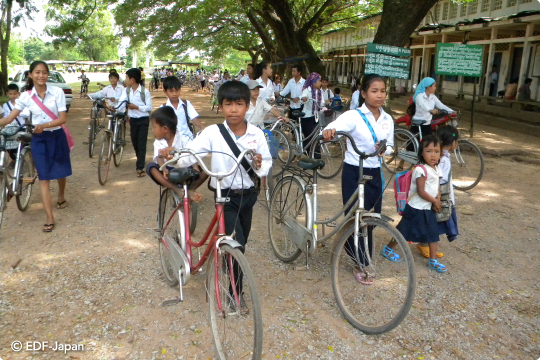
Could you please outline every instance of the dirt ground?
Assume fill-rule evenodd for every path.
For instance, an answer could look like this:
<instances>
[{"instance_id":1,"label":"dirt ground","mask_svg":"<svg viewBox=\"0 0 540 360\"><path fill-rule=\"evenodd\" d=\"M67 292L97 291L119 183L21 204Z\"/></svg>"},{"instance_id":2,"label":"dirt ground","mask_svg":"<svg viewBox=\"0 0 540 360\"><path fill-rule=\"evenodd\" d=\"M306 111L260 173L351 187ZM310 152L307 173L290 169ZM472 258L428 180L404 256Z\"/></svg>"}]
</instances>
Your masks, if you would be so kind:
<instances>
[{"instance_id":1,"label":"dirt ground","mask_svg":"<svg viewBox=\"0 0 540 360\"><path fill-rule=\"evenodd\" d=\"M55 210L56 228L51 234L42 233L41 226L46 221L36 185L29 208L24 214L18 211L14 202L9 203L0 232L0 359L211 359L215 357L208 320L203 276L197 274L184 289L185 302L171 307L161 307L162 301L177 297L177 289L168 287L162 277L157 242L155 236L158 189L149 178L136 178L134 153L129 142L121 167L113 168L105 187L98 184L96 157L89 159L85 145L91 102L75 99L68 115L68 126L75 138L76 146L71 154L73 174L68 181L68 209ZM263 308L265 359L491 359L537 359L540 355L540 307L539 303L540 211L539 166L516 162L507 157L486 156L486 170L482 182L470 192L455 192L461 235L453 244L442 239L443 263L450 269L446 275L427 270L425 259L412 248L418 276L417 292L411 312L397 329L379 336L366 336L345 322L335 303L330 280L330 247L319 248L308 271L298 271L276 259L269 245L266 208L257 203L246 255L255 273ZM540 139L477 125L474 142L496 149L521 149L538 157ZM11 347L14 341L34 341L64 344L83 344L84 350L64 353L50 350L14 352ZM333 203L340 202L340 180L322 182L320 200L322 217L330 215ZM206 124L222 121L222 116L210 113L208 95L184 90L183 97L192 101ZM203 188L204 199L199 209L198 236L206 225L213 210L211 194ZM391 191L385 194L383 213L398 219ZM165 102L164 94L155 92L154 108ZM153 138L148 139L148 161L151 155Z\"/></svg>"}]
</instances>

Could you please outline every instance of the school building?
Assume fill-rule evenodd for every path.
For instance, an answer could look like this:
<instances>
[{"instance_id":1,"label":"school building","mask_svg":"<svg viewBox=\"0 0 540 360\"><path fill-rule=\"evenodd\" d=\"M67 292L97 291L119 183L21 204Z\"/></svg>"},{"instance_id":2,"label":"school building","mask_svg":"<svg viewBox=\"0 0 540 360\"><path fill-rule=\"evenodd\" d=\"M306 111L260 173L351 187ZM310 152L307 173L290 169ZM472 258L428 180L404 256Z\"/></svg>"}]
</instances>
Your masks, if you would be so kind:
<instances>
[{"instance_id":1,"label":"school building","mask_svg":"<svg viewBox=\"0 0 540 360\"><path fill-rule=\"evenodd\" d=\"M531 93L531 100L540 101L540 0L477 0L465 3L458 3L448 0L443 0L436 4L427 15L419 27L411 36L408 47L412 50L410 80L393 80L393 84L397 89L411 92L414 86L426 76L435 77L435 56L437 43L464 43L472 45L482 45L484 49L482 78L476 78L457 76L443 76L439 85L440 91L446 102L458 102L469 103L473 93L474 82L478 80L479 110L489 111L495 106L499 115L526 119L530 118L531 111L522 111L529 114L516 114L516 108L520 113L522 108L510 101L497 100L488 98L490 87L492 66L497 65L498 80L496 86L497 91L504 90L511 79L519 78L519 88L526 78L532 78ZM366 43L372 42L380 21L380 14L360 19L353 27L328 32L322 36L321 59L326 68L326 74L334 84L350 84L353 75L357 76L363 72L366 54Z\"/></svg>"}]
</instances>

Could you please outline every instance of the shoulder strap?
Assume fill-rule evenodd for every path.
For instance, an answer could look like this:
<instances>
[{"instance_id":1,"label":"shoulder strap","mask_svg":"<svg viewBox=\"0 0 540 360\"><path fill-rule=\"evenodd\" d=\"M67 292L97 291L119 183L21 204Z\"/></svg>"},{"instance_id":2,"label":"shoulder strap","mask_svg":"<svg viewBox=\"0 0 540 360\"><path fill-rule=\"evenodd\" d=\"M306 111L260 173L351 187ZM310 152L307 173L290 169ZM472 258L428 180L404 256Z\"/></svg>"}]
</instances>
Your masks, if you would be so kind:
<instances>
[{"instance_id":1,"label":"shoulder strap","mask_svg":"<svg viewBox=\"0 0 540 360\"><path fill-rule=\"evenodd\" d=\"M183 104L184 114L185 112L186 122L188 123L188 127L189 126L191 119L188 114L187 105L187 99L186 101L182 101L180 98L180 102L181 100Z\"/></svg>"},{"instance_id":2,"label":"shoulder strap","mask_svg":"<svg viewBox=\"0 0 540 360\"><path fill-rule=\"evenodd\" d=\"M142 85L140 86L141 90L141 98L142 102L146 105L145 96L145 89ZM132 87L126 87L126 91L128 104L130 101L129 96L131 88Z\"/></svg>"},{"instance_id":3,"label":"shoulder strap","mask_svg":"<svg viewBox=\"0 0 540 360\"><path fill-rule=\"evenodd\" d=\"M53 121L59 118L58 117L58 116L54 114L51 110L47 108L39 98L38 98L35 93L31 98L46 115L50 117ZM28 92L29 96L31 94L31 90L29 90Z\"/></svg>"},{"instance_id":4,"label":"shoulder strap","mask_svg":"<svg viewBox=\"0 0 540 360\"><path fill-rule=\"evenodd\" d=\"M239 156L241 152L227 130L224 124L217 124L218 127L223 137L227 143L229 147L235 156L237 157ZM245 158L241 159L241 164L247 173L251 175L253 171L251 167Z\"/></svg>"},{"instance_id":5,"label":"shoulder strap","mask_svg":"<svg viewBox=\"0 0 540 360\"><path fill-rule=\"evenodd\" d=\"M377 144L378 140L376 135L369 121L366 117L361 111L360 109L356 109L357 111L361 116L365 122L372 135L374 142L374 144Z\"/></svg>"},{"instance_id":6,"label":"shoulder strap","mask_svg":"<svg viewBox=\"0 0 540 360\"><path fill-rule=\"evenodd\" d=\"M13 109L10 104L10 103L9 99L7 103L6 103L10 111L13 111Z\"/></svg>"}]
</instances>

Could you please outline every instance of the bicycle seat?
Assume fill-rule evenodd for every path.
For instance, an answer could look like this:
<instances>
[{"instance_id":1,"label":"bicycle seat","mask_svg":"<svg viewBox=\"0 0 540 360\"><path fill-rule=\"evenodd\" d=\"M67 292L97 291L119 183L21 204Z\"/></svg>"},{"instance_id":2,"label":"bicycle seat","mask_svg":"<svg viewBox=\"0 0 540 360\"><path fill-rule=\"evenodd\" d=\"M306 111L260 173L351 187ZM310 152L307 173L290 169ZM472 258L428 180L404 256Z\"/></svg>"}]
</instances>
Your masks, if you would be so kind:
<instances>
[{"instance_id":1,"label":"bicycle seat","mask_svg":"<svg viewBox=\"0 0 540 360\"><path fill-rule=\"evenodd\" d=\"M126 116L127 115L123 112L117 112L115 115L116 118L122 118Z\"/></svg>"},{"instance_id":2,"label":"bicycle seat","mask_svg":"<svg viewBox=\"0 0 540 360\"><path fill-rule=\"evenodd\" d=\"M291 115L294 117L298 117L296 118L303 117L305 116L305 113L300 110L292 110Z\"/></svg>"},{"instance_id":3,"label":"bicycle seat","mask_svg":"<svg viewBox=\"0 0 540 360\"><path fill-rule=\"evenodd\" d=\"M168 178L172 183L180 185L190 185L194 181L199 180L199 173L195 170L191 168L175 168L169 172Z\"/></svg>"},{"instance_id":4,"label":"bicycle seat","mask_svg":"<svg viewBox=\"0 0 540 360\"><path fill-rule=\"evenodd\" d=\"M424 124L426 121L427 120L419 119L414 119L414 117L411 121L411 123L413 126L417 126L424 125Z\"/></svg>"},{"instance_id":5,"label":"bicycle seat","mask_svg":"<svg viewBox=\"0 0 540 360\"><path fill-rule=\"evenodd\" d=\"M25 143L30 143L31 141L32 134L25 132L20 132L16 134L15 139L17 141L19 141Z\"/></svg>"},{"instance_id":6,"label":"bicycle seat","mask_svg":"<svg viewBox=\"0 0 540 360\"><path fill-rule=\"evenodd\" d=\"M306 170L310 170L321 169L324 167L325 163L323 160L304 157L300 159L299 158L298 165L299 167Z\"/></svg>"}]
</instances>

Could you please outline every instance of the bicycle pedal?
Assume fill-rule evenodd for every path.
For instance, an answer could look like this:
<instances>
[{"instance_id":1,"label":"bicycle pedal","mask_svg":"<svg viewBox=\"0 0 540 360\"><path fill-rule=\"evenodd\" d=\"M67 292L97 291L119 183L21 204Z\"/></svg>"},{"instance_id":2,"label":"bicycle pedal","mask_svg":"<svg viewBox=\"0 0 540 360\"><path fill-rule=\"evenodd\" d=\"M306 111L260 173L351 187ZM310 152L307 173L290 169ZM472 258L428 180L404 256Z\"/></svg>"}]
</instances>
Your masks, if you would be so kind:
<instances>
[{"instance_id":1,"label":"bicycle pedal","mask_svg":"<svg viewBox=\"0 0 540 360\"><path fill-rule=\"evenodd\" d=\"M305 271L309 270L309 267L307 266L297 266L293 267L294 270L301 271Z\"/></svg>"},{"instance_id":2,"label":"bicycle pedal","mask_svg":"<svg viewBox=\"0 0 540 360\"><path fill-rule=\"evenodd\" d=\"M182 302L184 301L179 298L174 299L166 300L162 302L162 306L172 306Z\"/></svg>"}]
</instances>

